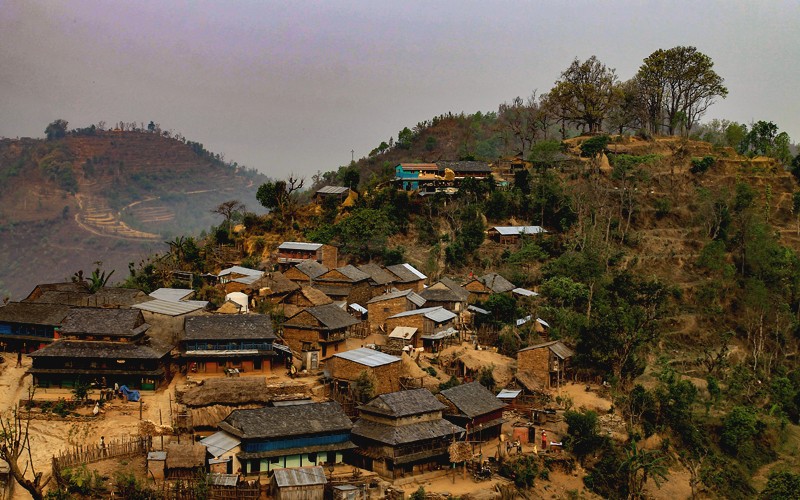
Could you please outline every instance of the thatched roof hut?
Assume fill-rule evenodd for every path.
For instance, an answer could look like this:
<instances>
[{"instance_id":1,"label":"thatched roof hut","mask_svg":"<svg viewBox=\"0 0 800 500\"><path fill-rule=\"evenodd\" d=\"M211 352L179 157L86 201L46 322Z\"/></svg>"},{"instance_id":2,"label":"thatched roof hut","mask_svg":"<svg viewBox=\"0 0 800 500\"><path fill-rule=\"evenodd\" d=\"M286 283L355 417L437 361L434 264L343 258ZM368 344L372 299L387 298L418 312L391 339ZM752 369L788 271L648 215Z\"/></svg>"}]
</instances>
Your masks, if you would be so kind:
<instances>
[{"instance_id":1,"label":"thatched roof hut","mask_svg":"<svg viewBox=\"0 0 800 500\"><path fill-rule=\"evenodd\" d=\"M293 382L286 382L278 384L266 384L266 377L236 377L234 378L214 378L205 380L202 384L176 394L176 399L181 403L189 407L202 407L216 405L239 407L243 405L254 404L264 405L275 399L297 394L304 397L309 389L305 384Z\"/></svg>"},{"instance_id":2,"label":"thatched roof hut","mask_svg":"<svg viewBox=\"0 0 800 500\"><path fill-rule=\"evenodd\" d=\"M166 467L169 475L171 471L178 469L186 470L201 469L205 467L206 457L206 447L199 444L180 444L174 443L166 446L167 457L166 460Z\"/></svg>"}]
</instances>

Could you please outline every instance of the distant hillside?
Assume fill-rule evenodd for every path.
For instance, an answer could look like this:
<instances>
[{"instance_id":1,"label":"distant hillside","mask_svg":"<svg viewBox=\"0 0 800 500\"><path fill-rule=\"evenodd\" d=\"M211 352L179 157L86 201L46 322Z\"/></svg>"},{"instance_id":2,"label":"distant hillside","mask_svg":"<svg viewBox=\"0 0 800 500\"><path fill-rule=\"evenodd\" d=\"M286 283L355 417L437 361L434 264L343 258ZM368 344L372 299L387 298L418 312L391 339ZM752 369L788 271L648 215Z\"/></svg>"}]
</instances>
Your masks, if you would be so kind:
<instances>
[{"instance_id":1,"label":"distant hillside","mask_svg":"<svg viewBox=\"0 0 800 500\"><path fill-rule=\"evenodd\" d=\"M128 264L165 247L164 241L178 235L197 234L222 221L222 217L209 211L224 200L239 199L252 211L264 212L254 197L258 186L267 179L264 175L225 162L196 143L170 138L151 132L92 131L90 135L73 134L56 140L20 139L0 141L0 295L9 294L15 298L25 294L37 282L62 280L80 269L88 270L95 261L102 261L104 269L117 271L111 281L125 278Z\"/></svg>"}]
</instances>

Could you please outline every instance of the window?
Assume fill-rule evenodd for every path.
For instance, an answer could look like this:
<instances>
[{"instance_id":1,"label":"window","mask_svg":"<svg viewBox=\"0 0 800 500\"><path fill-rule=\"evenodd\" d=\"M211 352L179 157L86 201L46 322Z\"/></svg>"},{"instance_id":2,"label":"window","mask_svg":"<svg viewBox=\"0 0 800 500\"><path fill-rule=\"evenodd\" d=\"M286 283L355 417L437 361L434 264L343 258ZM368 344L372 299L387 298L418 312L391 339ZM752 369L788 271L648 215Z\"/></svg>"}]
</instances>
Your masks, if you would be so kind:
<instances>
[{"instance_id":1,"label":"window","mask_svg":"<svg viewBox=\"0 0 800 500\"><path fill-rule=\"evenodd\" d=\"M270 463L273 464L280 464L280 458L282 457L273 457L270 459Z\"/></svg>"},{"instance_id":2,"label":"window","mask_svg":"<svg viewBox=\"0 0 800 500\"><path fill-rule=\"evenodd\" d=\"M317 462L317 453L310 453L309 452L308 457L309 462L316 464Z\"/></svg>"}]
</instances>

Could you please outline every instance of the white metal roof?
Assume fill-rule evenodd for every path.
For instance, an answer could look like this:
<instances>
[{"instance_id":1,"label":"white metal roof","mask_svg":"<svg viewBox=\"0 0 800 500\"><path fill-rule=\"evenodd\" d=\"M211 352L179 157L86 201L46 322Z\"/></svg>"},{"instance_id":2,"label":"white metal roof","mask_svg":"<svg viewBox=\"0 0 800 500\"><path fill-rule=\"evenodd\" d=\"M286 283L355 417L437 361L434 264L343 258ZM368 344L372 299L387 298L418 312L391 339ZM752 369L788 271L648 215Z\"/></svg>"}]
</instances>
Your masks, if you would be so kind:
<instances>
[{"instance_id":1,"label":"white metal roof","mask_svg":"<svg viewBox=\"0 0 800 500\"><path fill-rule=\"evenodd\" d=\"M452 327L445 330L440 331L429 335L425 335L421 336L422 339L429 340L440 340L457 334L459 332Z\"/></svg>"},{"instance_id":2,"label":"white metal roof","mask_svg":"<svg viewBox=\"0 0 800 500\"><path fill-rule=\"evenodd\" d=\"M498 393L496 397L500 399L504 399L507 398L512 399L518 397L519 395L522 391L521 390L517 390L503 389Z\"/></svg>"},{"instance_id":3,"label":"white metal roof","mask_svg":"<svg viewBox=\"0 0 800 500\"><path fill-rule=\"evenodd\" d=\"M178 302L160 299L154 299L147 302L132 305L131 307L150 312L160 314L171 316L177 316L199 310L204 308L208 305L208 301L180 301Z\"/></svg>"},{"instance_id":4,"label":"white metal roof","mask_svg":"<svg viewBox=\"0 0 800 500\"><path fill-rule=\"evenodd\" d=\"M454 319L457 315L454 313L441 307L430 312L425 314L425 317L435 322L439 323L447 321Z\"/></svg>"},{"instance_id":5,"label":"white metal roof","mask_svg":"<svg viewBox=\"0 0 800 500\"><path fill-rule=\"evenodd\" d=\"M468 310L476 312L482 314L486 315L490 314L490 311L481 308L477 306L471 305L470 304L467 308Z\"/></svg>"},{"instance_id":6,"label":"white metal roof","mask_svg":"<svg viewBox=\"0 0 800 500\"><path fill-rule=\"evenodd\" d=\"M389 333L389 338L396 338L406 340L410 340L417 331L417 328L411 327L397 326L399 327L394 328L390 334Z\"/></svg>"},{"instance_id":7,"label":"white metal roof","mask_svg":"<svg viewBox=\"0 0 800 500\"><path fill-rule=\"evenodd\" d=\"M362 306L357 303L351 303L348 307L362 314L367 314L368 310Z\"/></svg>"},{"instance_id":8,"label":"white metal roof","mask_svg":"<svg viewBox=\"0 0 800 500\"><path fill-rule=\"evenodd\" d=\"M319 243L297 242L284 242L278 246L278 250L296 250L315 251L322 247L323 245Z\"/></svg>"},{"instance_id":9,"label":"white metal roof","mask_svg":"<svg viewBox=\"0 0 800 500\"><path fill-rule=\"evenodd\" d=\"M400 361L401 359L395 356L383 353L373 349L365 348L360 348L338 353L333 355L336 357L348 360L370 367L376 367L391 363Z\"/></svg>"},{"instance_id":10,"label":"white metal roof","mask_svg":"<svg viewBox=\"0 0 800 500\"><path fill-rule=\"evenodd\" d=\"M231 281L235 282L240 283L247 285L253 284L255 282L259 280L263 276L257 275L247 275L247 276L236 278Z\"/></svg>"},{"instance_id":11,"label":"white metal roof","mask_svg":"<svg viewBox=\"0 0 800 500\"><path fill-rule=\"evenodd\" d=\"M537 296L540 295L536 292L524 288L518 287L512 290L512 293L523 296L530 297Z\"/></svg>"},{"instance_id":12,"label":"white metal roof","mask_svg":"<svg viewBox=\"0 0 800 500\"><path fill-rule=\"evenodd\" d=\"M510 235L533 234L546 233L547 231L540 226L496 226L492 228L497 231L502 235Z\"/></svg>"},{"instance_id":13,"label":"white metal roof","mask_svg":"<svg viewBox=\"0 0 800 500\"><path fill-rule=\"evenodd\" d=\"M550 328L550 325L545 321L540 318L537 318L536 321L537 322L542 325L548 328Z\"/></svg>"},{"instance_id":14,"label":"white metal roof","mask_svg":"<svg viewBox=\"0 0 800 500\"><path fill-rule=\"evenodd\" d=\"M308 467L280 468L274 470L274 480L279 488L288 487L302 486L325 485L327 481L323 467L319 466L306 466Z\"/></svg>"},{"instance_id":15,"label":"white metal roof","mask_svg":"<svg viewBox=\"0 0 800 500\"><path fill-rule=\"evenodd\" d=\"M220 277L235 273L236 274L240 274L248 276L254 275L261 276L263 275L263 271L248 268L240 266L232 266L221 271L218 275Z\"/></svg>"},{"instance_id":16,"label":"white metal roof","mask_svg":"<svg viewBox=\"0 0 800 500\"><path fill-rule=\"evenodd\" d=\"M316 191L319 194L342 194L348 192L351 188L340 186L325 186Z\"/></svg>"},{"instance_id":17,"label":"white metal roof","mask_svg":"<svg viewBox=\"0 0 800 500\"><path fill-rule=\"evenodd\" d=\"M532 319L532 315L528 315L524 317L516 320L516 326L520 326L523 325Z\"/></svg>"},{"instance_id":18,"label":"white metal roof","mask_svg":"<svg viewBox=\"0 0 800 500\"><path fill-rule=\"evenodd\" d=\"M225 453L240 445L242 441L224 431L219 431L199 441L199 442L207 447L208 451L215 457L219 457Z\"/></svg>"},{"instance_id":19,"label":"white metal roof","mask_svg":"<svg viewBox=\"0 0 800 500\"><path fill-rule=\"evenodd\" d=\"M195 292L191 289L163 288L159 288L148 295L152 298L176 302L181 301L190 296Z\"/></svg>"}]
</instances>

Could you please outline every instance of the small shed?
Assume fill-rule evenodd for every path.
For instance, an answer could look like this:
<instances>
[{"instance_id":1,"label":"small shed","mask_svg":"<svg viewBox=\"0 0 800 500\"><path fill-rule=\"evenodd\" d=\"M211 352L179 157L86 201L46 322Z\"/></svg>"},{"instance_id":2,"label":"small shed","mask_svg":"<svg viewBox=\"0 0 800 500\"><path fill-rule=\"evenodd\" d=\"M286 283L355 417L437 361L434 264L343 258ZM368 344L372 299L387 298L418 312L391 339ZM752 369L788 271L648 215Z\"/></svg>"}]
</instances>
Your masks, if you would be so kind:
<instances>
[{"instance_id":1,"label":"small shed","mask_svg":"<svg viewBox=\"0 0 800 500\"><path fill-rule=\"evenodd\" d=\"M359 378L362 372L365 372L376 380L375 391L377 395L400 390L399 381L402 369L401 358L368 348L359 348L336 354L329 360L331 377L337 382L337 387L343 389Z\"/></svg>"},{"instance_id":2,"label":"small shed","mask_svg":"<svg viewBox=\"0 0 800 500\"><path fill-rule=\"evenodd\" d=\"M522 390L520 389L503 389L496 396L499 400L507 405L513 405L521 400Z\"/></svg>"},{"instance_id":3,"label":"small shed","mask_svg":"<svg viewBox=\"0 0 800 500\"><path fill-rule=\"evenodd\" d=\"M233 468L234 458L240 450L241 441L237 438L224 431L219 431L199 441L200 444L206 447L209 455L209 468L211 473L224 474L233 474Z\"/></svg>"},{"instance_id":4,"label":"small shed","mask_svg":"<svg viewBox=\"0 0 800 500\"><path fill-rule=\"evenodd\" d=\"M206 447L200 444L173 444L166 446L166 475L167 479L177 479L192 478L196 477L198 473L205 472L206 464Z\"/></svg>"},{"instance_id":5,"label":"small shed","mask_svg":"<svg viewBox=\"0 0 800 500\"><path fill-rule=\"evenodd\" d=\"M363 485L359 487L351 484L344 484L338 485L332 487L333 500L366 500L368 496L365 486Z\"/></svg>"},{"instance_id":6,"label":"small shed","mask_svg":"<svg viewBox=\"0 0 800 500\"><path fill-rule=\"evenodd\" d=\"M325 487L327 481L323 467L319 466L312 466L308 467L284 468L274 470L273 476L271 482L272 492L274 500L323 500Z\"/></svg>"},{"instance_id":7,"label":"small shed","mask_svg":"<svg viewBox=\"0 0 800 500\"><path fill-rule=\"evenodd\" d=\"M518 380L520 374L525 374L534 379L544 388L556 387L562 385L569 370L569 360L574 355L573 351L560 341L551 341L521 349L517 354L518 364Z\"/></svg>"},{"instance_id":8,"label":"small shed","mask_svg":"<svg viewBox=\"0 0 800 500\"><path fill-rule=\"evenodd\" d=\"M148 476L152 477L155 480L163 480L165 477L165 466L167 455L167 451L153 451L148 453L147 458L147 468Z\"/></svg>"}]
</instances>

